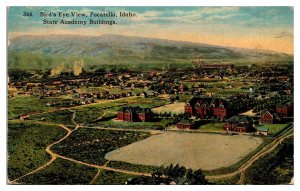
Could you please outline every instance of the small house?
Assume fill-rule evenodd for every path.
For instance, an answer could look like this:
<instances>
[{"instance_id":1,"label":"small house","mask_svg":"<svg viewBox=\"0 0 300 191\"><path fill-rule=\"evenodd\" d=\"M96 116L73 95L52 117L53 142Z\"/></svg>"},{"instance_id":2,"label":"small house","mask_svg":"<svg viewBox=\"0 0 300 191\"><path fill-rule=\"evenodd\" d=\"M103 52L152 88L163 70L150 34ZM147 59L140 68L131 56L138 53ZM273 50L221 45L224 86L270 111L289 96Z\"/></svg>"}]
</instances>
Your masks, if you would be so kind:
<instances>
[{"instance_id":1,"label":"small house","mask_svg":"<svg viewBox=\"0 0 300 191\"><path fill-rule=\"evenodd\" d=\"M258 135L262 135L267 136L269 131L269 129L265 127L261 126L259 126L255 129L257 130L256 134Z\"/></svg>"},{"instance_id":2,"label":"small house","mask_svg":"<svg viewBox=\"0 0 300 191\"><path fill-rule=\"evenodd\" d=\"M194 129L196 127L196 123L191 121L191 120L184 119L182 120L181 121L177 123L177 128L180 129Z\"/></svg>"},{"instance_id":3,"label":"small house","mask_svg":"<svg viewBox=\"0 0 300 191\"><path fill-rule=\"evenodd\" d=\"M225 124L224 123L223 130L227 131L244 132L250 132L254 130L253 125L253 121L251 117L247 116L234 116L230 118L229 118Z\"/></svg>"}]
</instances>

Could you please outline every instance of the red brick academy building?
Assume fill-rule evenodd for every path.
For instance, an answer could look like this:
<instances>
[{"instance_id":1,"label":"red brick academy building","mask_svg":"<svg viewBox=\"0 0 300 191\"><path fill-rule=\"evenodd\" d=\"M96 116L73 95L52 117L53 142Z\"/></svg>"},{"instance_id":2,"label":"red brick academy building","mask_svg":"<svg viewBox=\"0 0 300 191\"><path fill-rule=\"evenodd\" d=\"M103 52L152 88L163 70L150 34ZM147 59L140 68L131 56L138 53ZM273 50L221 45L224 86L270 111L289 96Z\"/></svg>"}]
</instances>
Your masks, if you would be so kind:
<instances>
[{"instance_id":1,"label":"red brick academy building","mask_svg":"<svg viewBox=\"0 0 300 191\"><path fill-rule=\"evenodd\" d=\"M234 116L227 120L228 121L224 124L223 129L225 131L243 132L251 132L255 130L253 126L253 121L251 117L245 116Z\"/></svg>"},{"instance_id":2,"label":"red brick academy building","mask_svg":"<svg viewBox=\"0 0 300 191\"><path fill-rule=\"evenodd\" d=\"M293 116L293 105L290 101L289 103L281 103L276 105L276 113L278 113L280 117L288 117Z\"/></svg>"},{"instance_id":3,"label":"red brick academy building","mask_svg":"<svg viewBox=\"0 0 300 191\"><path fill-rule=\"evenodd\" d=\"M150 121L152 117L152 113L151 109L147 108L135 107L126 106L128 107L123 107L118 111L117 116L117 120L120 120L128 122L148 122Z\"/></svg>"},{"instance_id":4,"label":"red brick academy building","mask_svg":"<svg viewBox=\"0 0 300 191\"><path fill-rule=\"evenodd\" d=\"M259 121L260 121L261 124L273 124L273 115L268 111L264 111L266 112L262 112L262 114Z\"/></svg>"},{"instance_id":5,"label":"red brick academy building","mask_svg":"<svg viewBox=\"0 0 300 191\"><path fill-rule=\"evenodd\" d=\"M184 112L190 115L191 116L193 116L201 118L207 118L214 117L219 119L223 119L231 116L233 112L232 110L231 103L226 100L220 98L208 97L193 97L190 101L186 103L184 110Z\"/></svg>"}]
</instances>

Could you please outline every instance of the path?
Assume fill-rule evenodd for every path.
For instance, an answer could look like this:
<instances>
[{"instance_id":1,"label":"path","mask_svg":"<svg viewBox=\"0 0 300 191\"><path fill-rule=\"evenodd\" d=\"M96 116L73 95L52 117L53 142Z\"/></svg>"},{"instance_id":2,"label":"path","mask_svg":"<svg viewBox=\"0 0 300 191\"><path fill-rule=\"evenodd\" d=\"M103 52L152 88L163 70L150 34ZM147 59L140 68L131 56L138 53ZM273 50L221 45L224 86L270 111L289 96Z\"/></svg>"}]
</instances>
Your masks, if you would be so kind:
<instances>
[{"instance_id":1,"label":"path","mask_svg":"<svg viewBox=\"0 0 300 191\"><path fill-rule=\"evenodd\" d=\"M103 165L102 166L94 164L90 164L82 161L80 161L70 158L54 153L51 149L51 147L59 143L68 137L73 131L77 130L80 126L77 124L75 129L71 130L64 125L60 124L59 126L67 131L67 133L64 137L57 141L47 146L45 150L51 157L50 161L32 171L13 180L12 181L8 180L8 183L13 184L17 184L17 181L27 176L35 173L43 169L51 164L58 158L59 158L73 162L83 165L99 169L100 170L107 170L116 172L128 174L140 176L151 176L151 173L144 173L131 171L119 169L115 169L110 167L105 166L107 165L109 161L108 161ZM57 126L58 125L56 124L49 123L45 122L36 121L33 123L40 124L49 125L53 125Z\"/></svg>"},{"instance_id":2,"label":"path","mask_svg":"<svg viewBox=\"0 0 300 191\"><path fill-rule=\"evenodd\" d=\"M139 132L142 132L154 134L159 134L163 132L159 130L141 129L135 129L121 128L105 127L97 126L91 127L93 126L81 126L81 128L97 129L102 130L108 130L123 131Z\"/></svg>"},{"instance_id":3,"label":"path","mask_svg":"<svg viewBox=\"0 0 300 191\"><path fill-rule=\"evenodd\" d=\"M45 150L47 153L51 155L51 157L50 161L49 161L43 165L28 173L18 178L11 181L12 184L13 182L13 184L20 179L26 176L30 175L39 171L50 165L51 163L55 161L57 157L54 155L50 149L53 145L55 145L59 143L68 137L72 132L72 131L65 126L63 125L57 125L59 126L67 131L67 133L64 137L57 141L53 143L48 146L47 147Z\"/></svg>"},{"instance_id":4,"label":"path","mask_svg":"<svg viewBox=\"0 0 300 191\"><path fill-rule=\"evenodd\" d=\"M90 184L93 184L94 182L100 174L100 173L102 170L103 169L98 169L98 172L97 173L91 181ZM109 160L102 166L105 166L105 168L110 161Z\"/></svg>"},{"instance_id":5,"label":"path","mask_svg":"<svg viewBox=\"0 0 300 191\"><path fill-rule=\"evenodd\" d=\"M251 159L246 162L239 168L235 171L234 172L225 174L217 175L206 176L207 179L215 180L218 179L222 179L234 176L240 173L241 173L240 179L238 182L238 184L242 184L244 180L244 173L254 162L262 157L272 151L284 140L294 135L293 133L291 134L285 135L285 133L290 133L291 127L293 127L292 125L286 132L279 137L274 140L268 145L254 155ZM269 146L272 145L271 147Z\"/></svg>"},{"instance_id":6,"label":"path","mask_svg":"<svg viewBox=\"0 0 300 191\"><path fill-rule=\"evenodd\" d=\"M101 165L91 164L86 162L80 161L74 159L59 155L60 154L56 154L52 152L52 154L53 154L58 158L59 158L73 162L79 164L95 168L100 169L111 171L122 173L134 175L143 176L149 176L150 178L151 174L152 173L146 173L131 171L119 169L112 168L110 167L106 167L105 165L99 166Z\"/></svg>"},{"instance_id":7,"label":"path","mask_svg":"<svg viewBox=\"0 0 300 191\"><path fill-rule=\"evenodd\" d=\"M69 108L68 107L68 111L72 112L72 116L71 120L73 124L77 127L78 125L75 121L76 115L76 111L74 111Z\"/></svg>"},{"instance_id":8,"label":"path","mask_svg":"<svg viewBox=\"0 0 300 191\"><path fill-rule=\"evenodd\" d=\"M278 140L275 145L274 145L269 149L262 153L261 153L255 157L252 161L248 162L250 163L246 165L241 172L241 175L239 180L237 184L244 184L245 176L245 172L255 161L259 159L265 155L269 153L275 149L276 149L277 146L282 143L282 141L292 136L294 136L294 134L290 134L290 135L285 136Z\"/></svg>"},{"instance_id":9,"label":"path","mask_svg":"<svg viewBox=\"0 0 300 191\"><path fill-rule=\"evenodd\" d=\"M152 133L158 131L156 130L130 129L110 128L98 127L94 127L80 126L77 124L75 129L71 130L65 126L60 124L59 126L67 131L67 133L64 137L48 146L45 151L51 155L51 160L47 162L47 163L28 173L12 181L9 181L13 184L16 184L18 180L26 176L30 175L39 171L50 165L56 158L60 158L66 160L79 164L99 169L94 178L91 180L91 184L99 175L101 170L105 170L134 175L141 176L151 176L151 173L144 173L113 168L107 167L107 163L101 166L100 165L92 164L86 162L80 161L57 154L51 151L51 147L59 143L68 137L72 132L76 130L80 127L85 128L90 128L106 130L130 131L148 132ZM246 162L239 168L235 171L230 173L218 175L206 176L206 178L211 180L222 179L234 176L240 173L241 175L238 184L243 184L244 182L245 172L254 162L267 154L271 152L280 144L286 139L294 135L292 131L292 125L286 129L280 136L275 139L261 150L254 155L251 159ZM34 121L38 124L57 125L53 124L44 122ZM75 114L72 116L75 118ZM161 133L160 131L157 132Z\"/></svg>"}]
</instances>

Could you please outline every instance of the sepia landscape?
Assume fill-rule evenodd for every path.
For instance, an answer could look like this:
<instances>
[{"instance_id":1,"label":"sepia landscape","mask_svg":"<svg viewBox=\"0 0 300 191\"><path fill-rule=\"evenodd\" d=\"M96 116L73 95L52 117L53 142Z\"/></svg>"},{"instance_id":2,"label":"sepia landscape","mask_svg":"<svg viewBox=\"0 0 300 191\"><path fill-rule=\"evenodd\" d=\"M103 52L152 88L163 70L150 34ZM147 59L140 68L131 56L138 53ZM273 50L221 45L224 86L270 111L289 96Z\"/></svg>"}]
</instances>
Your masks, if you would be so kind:
<instances>
[{"instance_id":1,"label":"sepia landscape","mask_svg":"<svg viewBox=\"0 0 300 191\"><path fill-rule=\"evenodd\" d=\"M21 29L9 31L7 85L8 106L7 147L7 184L87 184L96 185L108 184L177 185L203 184L216 185L262 185L293 184L294 170L294 61L292 52L284 47L280 50L260 46L248 47L203 43L192 41L174 39L170 34L170 39L137 35L107 33L98 35L59 33L9 35ZM279 7L271 9L285 11L290 8ZM8 16L12 20L15 13L13 8ZM220 12L227 13L228 9L217 7ZM137 11L136 15L147 14ZM165 8L170 11L176 8Z\"/></svg>"}]
</instances>

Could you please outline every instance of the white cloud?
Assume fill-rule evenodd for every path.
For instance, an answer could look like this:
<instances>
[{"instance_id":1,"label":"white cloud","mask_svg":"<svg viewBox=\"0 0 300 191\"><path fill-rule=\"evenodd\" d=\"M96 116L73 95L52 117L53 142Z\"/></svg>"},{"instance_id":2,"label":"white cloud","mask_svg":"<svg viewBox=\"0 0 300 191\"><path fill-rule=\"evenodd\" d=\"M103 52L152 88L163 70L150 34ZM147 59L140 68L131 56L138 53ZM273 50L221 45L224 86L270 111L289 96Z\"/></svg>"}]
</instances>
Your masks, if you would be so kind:
<instances>
[{"instance_id":1,"label":"white cloud","mask_svg":"<svg viewBox=\"0 0 300 191\"><path fill-rule=\"evenodd\" d=\"M242 16L245 14L241 14L231 13L233 14L218 15L213 15L206 18L204 19L208 21L219 20L223 20L228 19L232 17Z\"/></svg>"}]
</instances>

